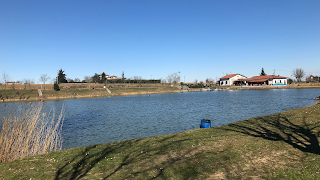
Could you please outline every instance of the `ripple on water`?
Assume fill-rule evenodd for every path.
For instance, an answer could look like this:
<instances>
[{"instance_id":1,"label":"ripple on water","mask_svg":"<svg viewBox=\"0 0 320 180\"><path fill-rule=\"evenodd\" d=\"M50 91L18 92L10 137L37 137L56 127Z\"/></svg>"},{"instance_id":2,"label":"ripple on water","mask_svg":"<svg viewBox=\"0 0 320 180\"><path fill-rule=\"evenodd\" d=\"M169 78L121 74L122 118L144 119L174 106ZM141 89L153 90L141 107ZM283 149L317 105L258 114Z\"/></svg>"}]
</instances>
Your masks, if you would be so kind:
<instances>
[{"instance_id":1,"label":"ripple on water","mask_svg":"<svg viewBox=\"0 0 320 180\"><path fill-rule=\"evenodd\" d=\"M63 148L67 148L91 145L124 140L174 133L199 128L200 120L204 118L211 120L213 126L219 126L254 117L267 115L281 112L286 110L313 105L316 101L312 98L319 96L319 89L277 89L273 90L252 90L230 91L220 91L185 93L162 94L154 95L148 97L143 95L139 96L129 96L106 98L82 99L76 99L51 102L45 102L50 106L56 107L59 113L62 105L65 104L65 119L62 132L63 140ZM10 103L12 107L15 103Z\"/></svg>"}]
</instances>

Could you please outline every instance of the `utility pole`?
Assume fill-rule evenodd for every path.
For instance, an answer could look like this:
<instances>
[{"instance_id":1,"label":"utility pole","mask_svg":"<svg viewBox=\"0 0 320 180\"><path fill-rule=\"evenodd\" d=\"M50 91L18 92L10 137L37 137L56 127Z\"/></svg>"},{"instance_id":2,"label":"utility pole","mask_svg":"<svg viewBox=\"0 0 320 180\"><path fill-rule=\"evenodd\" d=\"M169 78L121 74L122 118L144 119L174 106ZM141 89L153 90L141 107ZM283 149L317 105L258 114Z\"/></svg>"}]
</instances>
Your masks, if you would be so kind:
<instances>
[{"instance_id":1,"label":"utility pole","mask_svg":"<svg viewBox=\"0 0 320 180\"><path fill-rule=\"evenodd\" d=\"M179 72L179 85L180 83L180 70Z\"/></svg>"},{"instance_id":2,"label":"utility pole","mask_svg":"<svg viewBox=\"0 0 320 180\"><path fill-rule=\"evenodd\" d=\"M125 85L125 84L124 71L122 73L122 81L124 85Z\"/></svg>"}]
</instances>

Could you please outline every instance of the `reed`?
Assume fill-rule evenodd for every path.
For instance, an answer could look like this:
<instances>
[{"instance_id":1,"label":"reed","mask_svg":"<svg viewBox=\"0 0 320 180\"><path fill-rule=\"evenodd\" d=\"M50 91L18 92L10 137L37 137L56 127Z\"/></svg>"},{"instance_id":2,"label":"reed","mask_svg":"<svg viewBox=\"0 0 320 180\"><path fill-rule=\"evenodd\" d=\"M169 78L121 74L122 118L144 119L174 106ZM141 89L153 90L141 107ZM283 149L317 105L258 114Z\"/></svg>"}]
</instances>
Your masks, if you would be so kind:
<instances>
[{"instance_id":1,"label":"reed","mask_svg":"<svg viewBox=\"0 0 320 180\"><path fill-rule=\"evenodd\" d=\"M12 161L16 159L21 159L25 157L40 154L46 153L50 151L60 150L62 146L61 132L64 118L64 106L62 109L58 117L55 117L55 109L53 108L44 107L44 103L37 102L39 103L28 103L25 107L19 106L10 110L10 113L3 111L2 115L0 119L0 162L7 162Z\"/></svg>"}]
</instances>

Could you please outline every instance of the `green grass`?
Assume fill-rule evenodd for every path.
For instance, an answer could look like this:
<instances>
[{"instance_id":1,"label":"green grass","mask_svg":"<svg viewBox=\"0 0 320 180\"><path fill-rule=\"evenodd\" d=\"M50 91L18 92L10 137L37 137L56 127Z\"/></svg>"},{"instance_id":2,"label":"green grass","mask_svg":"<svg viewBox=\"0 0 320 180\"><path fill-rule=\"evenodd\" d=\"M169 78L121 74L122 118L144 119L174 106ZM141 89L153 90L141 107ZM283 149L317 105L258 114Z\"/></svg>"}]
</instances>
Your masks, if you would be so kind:
<instances>
[{"instance_id":1,"label":"green grass","mask_svg":"<svg viewBox=\"0 0 320 180\"><path fill-rule=\"evenodd\" d=\"M192 130L174 134L138 139L117 142L78 148L73 148L22 159L7 163L0 164L0 179L121 179L320 179L320 152L319 145L320 103L314 106L290 110L282 113L250 119L220 127Z\"/></svg>"},{"instance_id":2,"label":"green grass","mask_svg":"<svg viewBox=\"0 0 320 180\"><path fill-rule=\"evenodd\" d=\"M20 101L23 102L28 101L51 100L67 99L76 98L84 98L103 97L112 96L125 95L136 94L159 93L163 93L174 92L178 89L175 87L171 87L165 86L163 87L152 87L130 88L110 88L111 93L108 93L106 89L102 88L90 89L61 89L60 91L48 90L42 90L43 97L39 97L38 90L33 89L31 90L0 90L0 102ZM5 101L1 100L5 98Z\"/></svg>"},{"instance_id":3,"label":"green grass","mask_svg":"<svg viewBox=\"0 0 320 180\"><path fill-rule=\"evenodd\" d=\"M2 97L6 99L27 99L28 97L30 98L39 97L39 96L38 92L39 91L31 89L33 90L0 90L0 97Z\"/></svg>"},{"instance_id":4,"label":"green grass","mask_svg":"<svg viewBox=\"0 0 320 180\"><path fill-rule=\"evenodd\" d=\"M109 88L112 93L115 91L117 92L115 93L145 93L150 92L150 93L167 92L173 92L177 90L179 90L175 87L169 87L165 86L167 87L144 87L138 88L140 87L132 88Z\"/></svg>"}]
</instances>

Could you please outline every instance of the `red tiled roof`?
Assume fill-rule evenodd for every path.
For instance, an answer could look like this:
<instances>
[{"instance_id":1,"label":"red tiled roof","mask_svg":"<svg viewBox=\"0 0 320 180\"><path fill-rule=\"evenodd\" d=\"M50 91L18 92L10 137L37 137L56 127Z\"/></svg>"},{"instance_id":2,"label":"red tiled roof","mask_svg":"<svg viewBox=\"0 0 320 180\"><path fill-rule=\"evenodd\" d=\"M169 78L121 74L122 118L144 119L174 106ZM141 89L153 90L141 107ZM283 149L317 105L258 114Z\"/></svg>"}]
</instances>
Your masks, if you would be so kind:
<instances>
[{"instance_id":1,"label":"red tiled roof","mask_svg":"<svg viewBox=\"0 0 320 180\"><path fill-rule=\"evenodd\" d=\"M264 76L254 76L250 78L246 79L245 80L245 81L252 82L262 82L266 81L270 79L286 79L286 77L271 75L266 75Z\"/></svg>"},{"instance_id":2,"label":"red tiled roof","mask_svg":"<svg viewBox=\"0 0 320 180\"><path fill-rule=\"evenodd\" d=\"M240 75L238 74L229 74L220 78L221 79L228 79L233 77L237 75Z\"/></svg>"}]
</instances>

